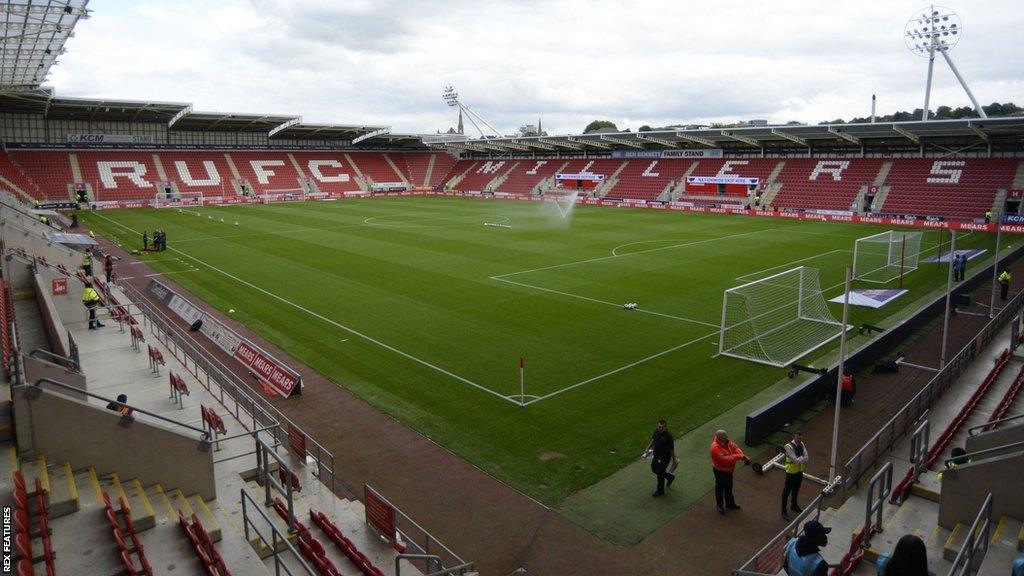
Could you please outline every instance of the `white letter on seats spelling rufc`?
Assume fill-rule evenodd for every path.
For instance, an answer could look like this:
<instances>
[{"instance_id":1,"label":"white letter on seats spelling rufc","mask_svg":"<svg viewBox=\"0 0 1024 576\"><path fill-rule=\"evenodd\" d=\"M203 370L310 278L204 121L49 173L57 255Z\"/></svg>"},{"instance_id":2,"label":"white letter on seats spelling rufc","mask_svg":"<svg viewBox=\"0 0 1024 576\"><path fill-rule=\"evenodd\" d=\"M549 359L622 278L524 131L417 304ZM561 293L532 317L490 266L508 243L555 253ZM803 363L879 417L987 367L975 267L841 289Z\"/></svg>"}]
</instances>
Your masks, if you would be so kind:
<instances>
[{"instance_id":1,"label":"white letter on seats spelling rufc","mask_svg":"<svg viewBox=\"0 0 1024 576\"><path fill-rule=\"evenodd\" d=\"M488 161L477 170L477 174L492 174L497 172L505 163L505 161L491 162L493 161Z\"/></svg>"},{"instance_id":2,"label":"white letter on seats spelling rufc","mask_svg":"<svg viewBox=\"0 0 1024 576\"><path fill-rule=\"evenodd\" d=\"M525 172L530 175L535 175L539 169L543 166L549 162L545 160L546 161L536 161L535 166L531 169Z\"/></svg>"},{"instance_id":3,"label":"white letter on seats spelling rufc","mask_svg":"<svg viewBox=\"0 0 1024 576\"><path fill-rule=\"evenodd\" d=\"M133 161L99 161L97 166L101 179L105 188L114 189L119 188L115 179L122 177L127 178L139 188L151 188L155 185L143 178L147 170L144 164ZM127 168L131 171L125 172L112 172L116 168Z\"/></svg>"},{"instance_id":4,"label":"white letter on seats spelling rufc","mask_svg":"<svg viewBox=\"0 0 1024 576\"><path fill-rule=\"evenodd\" d=\"M640 176L647 177L659 177L661 173L653 171L656 167L659 161L655 160L650 163L645 170Z\"/></svg>"},{"instance_id":5,"label":"white letter on seats spelling rufc","mask_svg":"<svg viewBox=\"0 0 1024 576\"><path fill-rule=\"evenodd\" d=\"M193 178L185 161L175 161L174 165L182 181L191 186L212 186L219 185L221 181L218 171L213 161L208 160L201 162L206 173L206 178L202 179Z\"/></svg>"},{"instance_id":6,"label":"white letter on seats spelling rufc","mask_svg":"<svg viewBox=\"0 0 1024 576\"><path fill-rule=\"evenodd\" d=\"M340 170L343 169L343 164L336 160L310 160L307 165L310 172L318 181L326 183L343 182L348 182L350 178L349 174L343 172L334 176L325 176L322 172L320 168L324 166L335 168Z\"/></svg>"},{"instance_id":7,"label":"white letter on seats spelling rufc","mask_svg":"<svg viewBox=\"0 0 1024 576\"><path fill-rule=\"evenodd\" d=\"M286 164L281 160L252 160L250 163L256 176L258 181L262 184L269 184L269 177L276 175L275 171L266 169L265 167L274 166L283 166Z\"/></svg>"},{"instance_id":8,"label":"white letter on seats spelling rufc","mask_svg":"<svg viewBox=\"0 0 1024 576\"><path fill-rule=\"evenodd\" d=\"M745 166L749 164L749 162L745 160L732 160L724 162L716 176L716 177L720 178L728 176L741 176L743 175L731 172L732 166Z\"/></svg>"},{"instance_id":9,"label":"white letter on seats spelling rufc","mask_svg":"<svg viewBox=\"0 0 1024 576\"><path fill-rule=\"evenodd\" d=\"M818 162L811 174L809 180L813 181L817 180L819 175L824 173L831 175L834 181L842 181L842 172L846 170L850 165L850 161L844 160L823 160Z\"/></svg>"}]
</instances>

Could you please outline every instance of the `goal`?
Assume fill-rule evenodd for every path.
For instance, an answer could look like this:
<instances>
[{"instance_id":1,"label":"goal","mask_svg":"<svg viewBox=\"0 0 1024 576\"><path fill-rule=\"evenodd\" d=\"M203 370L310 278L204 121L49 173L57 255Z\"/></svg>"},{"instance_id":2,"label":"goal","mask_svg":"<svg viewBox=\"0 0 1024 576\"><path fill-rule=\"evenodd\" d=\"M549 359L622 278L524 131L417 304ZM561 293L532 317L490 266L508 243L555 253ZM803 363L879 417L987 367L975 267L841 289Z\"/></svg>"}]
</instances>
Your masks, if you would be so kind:
<instances>
[{"instance_id":1,"label":"goal","mask_svg":"<svg viewBox=\"0 0 1024 576\"><path fill-rule=\"evenodd\" d=\"M170 194L164 193L157 193L152 206L157 208L169 206L173 207L188 206L202 206L204 203L204 195L200 192L183 192L179 193L175 192Z\"/></svg>"},{"instance_id":2,"label":"goal","mask_svg":"<svg viewBox=\"0 0 1024 576\"><path fill-rule=\"evenodd\" d=\"M853 270L854 279L877 283L885 283L890 282L917 268L918 264L923 233L919 231L889 231L857 239L854 247Z\"/></svg>"},{"instance_id":3,"label":"goal","mask_svg":"<svg viewBox=\"0 0 1024 576\"><path fill-rule=\"evenodd\" d=\"M724 291L719 348L721 354L779 367L786 366L841 335L842 324L833 317L822 294L818 268L799 267Z\"/></svg>"},{"instance_id":4,"label":"goal","mask_svg":"<svg viewBox=\"0 0 1024 576\"><path fill-rule=\"evenodd\" d=\"M296 188L292 189L266 189L259 197L264 204L284 202L307 201L307 195L306 190L302 188Z\"/></svg>"}]
</instances>

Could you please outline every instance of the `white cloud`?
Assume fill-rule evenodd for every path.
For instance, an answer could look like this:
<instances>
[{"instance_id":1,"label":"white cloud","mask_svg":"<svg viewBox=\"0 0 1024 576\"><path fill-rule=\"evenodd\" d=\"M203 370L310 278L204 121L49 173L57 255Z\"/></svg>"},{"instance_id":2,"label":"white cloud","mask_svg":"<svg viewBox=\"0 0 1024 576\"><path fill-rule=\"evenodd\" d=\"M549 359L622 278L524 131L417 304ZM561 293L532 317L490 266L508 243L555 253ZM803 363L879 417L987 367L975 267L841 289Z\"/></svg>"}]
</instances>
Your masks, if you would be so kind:
<instances>
[{"instance_id":1,"label":"white cloud","mask_svg":"<svg viewBox=\"0 0 1024 576\"><path fill-rule=\"evenodd\" d=\"M902 39L904 22L920 8L921 0L740 2L433 1L230 0L223 2L148 0L125 2L93 0L91 19L82 21L50 80L61 95L192 102L198 110L300 114L308 122L386 124L401 132L432 132L455 123L454 113L439 98L443 85L453 83L467 103L505 133L542 116L546 129L555 133L579 132L592 118L612 119L622 128L695 121L761 118L810 122L867 115L872 93L878 93L880 113L922 106L925 60L907 52ZM982 0L958 8L966 29L963 43L950 53L982 102L1021 100L1023 48L1015 41L1022 20L1013 1ZM933 103L957 106L970 104L943 62L937 61Z\"/></svg>"}]
</instances>

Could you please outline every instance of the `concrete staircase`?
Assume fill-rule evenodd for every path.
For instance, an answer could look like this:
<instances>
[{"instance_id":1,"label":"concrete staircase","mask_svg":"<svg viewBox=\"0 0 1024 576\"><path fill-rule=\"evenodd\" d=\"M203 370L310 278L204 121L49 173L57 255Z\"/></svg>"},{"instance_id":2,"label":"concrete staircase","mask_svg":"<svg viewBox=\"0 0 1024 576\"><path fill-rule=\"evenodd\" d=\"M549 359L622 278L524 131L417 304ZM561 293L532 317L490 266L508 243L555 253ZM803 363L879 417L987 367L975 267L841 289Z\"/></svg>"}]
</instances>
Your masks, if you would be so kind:
<instances>
[{"instance_id":1,"label":"concrete staircase","mask_svg":"<svg viewBox=\"0 0 1024 576\"><path fill-rule=\"evenodd\" d=\"M991 210L995 214L1001 214L1004 210L1008 192L1006 188L1001 188L996 191Z\"/></svg>"},{"instance_id":2,"label":"concrete staircase","mask_svg":"<svg viewBox=\"0 0 1024 576\"><path fill-rule=\"evenodd\" d=\"M435 154L431 154L428 163L423 182L419 184L423 187L427 187L431 179L434 168L437 155Z\"/></svg>"},{"instance_id":3,"label":"concrete staircase","mask_svg":"<svg viewBox=\"0 0 1024 576\"><path fill-rule=\"evenodd\" d=\"M401 170L398 166L388 154L384 154L383 156L385 160L388 164L398 176L401 182L405 183L407 185L411 185L406 175L405 171ZM433 160L433 157L430 158Z\"/></svg>"},{"instance_id":4,"label":"concrete staircase","mask_svg":"<svg viewBox=\"0 0 1024 576\"><path fill-rule=\"evenodd\" d=\"M187 497L181 490L165 490L158 484L144 488L138 479L121 480L117 473L99 474L92 466L73 471L70 462L48 463L44 455L19 457L13 444L8 442L8 455L0 469L0 493L7 494L12 489L11 472L21 470L28 486L33 487L37 477L47 495L48 515L57 557L58 574L115 574L122 568L114 553L115 543L102 517L103 503L102 493L106 492L116 508L123 497L130 510L133 522L151 564L156 567L177 566L184 569L184 574L202 574L201 565L189 549L182 550L176 544L184 541L178 524L177 511L181 510L186 517L196 514L215 543L222 539L221 523L211 511L218 503L204 501L197 493ZM89 553L95 550L106 550L98 554Z\"/></svg>"},{"instance_id":5,"label":"concrete staircase","mask_svg":"<svg viewBox=\"0 0 1024 576\"><path fill-rule=\"evenodd\" d=\"M627 166L629 162L623 161L621 165L610 175L611 176L594 190L595 197L602 198L612 191L618 182L619 178L618 178L621 173Z\"/></svg>"},{"instance_id":6,"label":"concrete staircase","mask_svg":"<svg viewBox=\"0 0 1024 576\"><path fill-rule=\"evenodd\" d=\"M460 182L464 180L470 171L477 166L478 162L472 162L466 169L466 170L460 173L448 181L445 185L445 190L455 190Z\"/></svg>"}]
</instances>

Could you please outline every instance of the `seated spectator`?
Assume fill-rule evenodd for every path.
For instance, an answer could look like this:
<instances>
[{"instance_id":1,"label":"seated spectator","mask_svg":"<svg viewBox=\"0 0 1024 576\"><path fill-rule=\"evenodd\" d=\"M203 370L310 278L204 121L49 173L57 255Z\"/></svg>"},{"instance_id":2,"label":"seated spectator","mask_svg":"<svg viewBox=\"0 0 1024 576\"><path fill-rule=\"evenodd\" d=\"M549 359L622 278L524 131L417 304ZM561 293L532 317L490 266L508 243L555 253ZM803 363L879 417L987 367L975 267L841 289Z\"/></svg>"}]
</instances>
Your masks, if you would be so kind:
<instances>
[{"instance_id":1,"label":"seated spectator","mask_svg":"<svg viewBox=\"0 0 1024 576\"><path fill-rule=\"evenodd\" d=\"M1014 561L1011 568L1011 572L1012 576L1024 576L1024 552Z\"/></svg>"},{"instance_id":2,"label":"seated spectator","mask_svg":"<svg viewBox=\"0 0 1024 576\"><path fill-rule=\"evenodd\" d=\"M109 410L116 411L125 416L130 416L132 412L131 408L127 404L127 394L119 394L116 399L116 401L111 402L105 407Z\"/></svg>"},{"instance_id":3,"label":"seated spectator","mask_svg":"<svg viewBox=\"0 0 1024 576\"><path fill-rule=\"evenodd\" d=\"M830 527L826 528L819 521L813 520L804 524L802 535L789 541L785 548L783 569L790 576L827 576L829 569L828 563L820 554L820 549L827 546L827 534L831 531Z\"/></svg>"},{"instance_id":4,"label":"seated spectator","mask_svg":"<svg viewBox=\"0 0 1024 576\"><path fill-rule=\"evenodd\" d=\"M876 564L878 576L936 576L928 570L928 564L925 544L922 539L914 535L909 534L901 537L891 555L879 554Z\"/></svg>"},{"instance_id":5,"label":"seated spectator","mask_svg":"<svg viewBox=\"0 0 1024 576\"><path fill-rule=\"evenodd\" d=\"M970 459L966 457L967 453L965 449L961 447L956 447L951 450L950 456L952 456L946 465L946 469L951 470L961 465L970 463ZM939 472L937 478L940 483L942 482L943 472Z\"/></svg>"}]
</instances>

